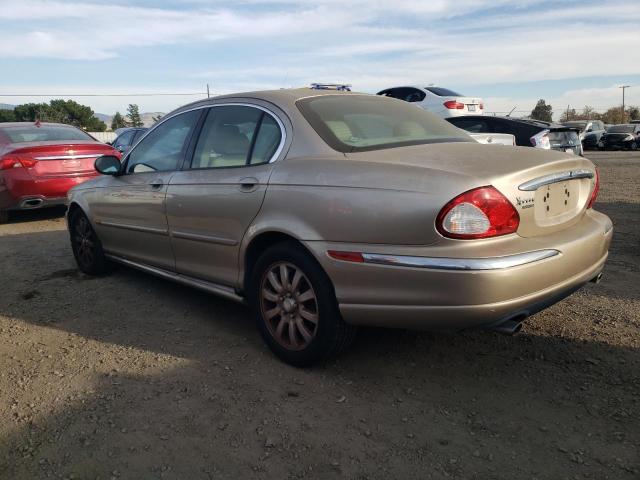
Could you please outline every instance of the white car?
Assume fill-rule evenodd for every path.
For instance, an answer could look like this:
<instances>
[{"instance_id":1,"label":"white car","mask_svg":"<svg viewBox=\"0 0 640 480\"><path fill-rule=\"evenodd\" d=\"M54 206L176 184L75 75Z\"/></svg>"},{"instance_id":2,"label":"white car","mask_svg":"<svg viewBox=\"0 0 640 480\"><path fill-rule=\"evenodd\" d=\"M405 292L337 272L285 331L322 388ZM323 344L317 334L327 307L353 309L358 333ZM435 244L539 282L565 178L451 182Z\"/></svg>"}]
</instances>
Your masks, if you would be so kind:
<instances>
[{"instance_id":1,"label":"white car","mask_svg":"<svg viewBox=\"0 0 640 480\"><path fill-rule=\"evenodd\" d=\"M395 98L412 103L443 118L453 117L467 115L479 115L483 114L484 110L483 100L478 97L467 97L446 88L434 86L421 87L415 86L404 86L385 89L376 94Z\"/></svg>"}]
</instances>

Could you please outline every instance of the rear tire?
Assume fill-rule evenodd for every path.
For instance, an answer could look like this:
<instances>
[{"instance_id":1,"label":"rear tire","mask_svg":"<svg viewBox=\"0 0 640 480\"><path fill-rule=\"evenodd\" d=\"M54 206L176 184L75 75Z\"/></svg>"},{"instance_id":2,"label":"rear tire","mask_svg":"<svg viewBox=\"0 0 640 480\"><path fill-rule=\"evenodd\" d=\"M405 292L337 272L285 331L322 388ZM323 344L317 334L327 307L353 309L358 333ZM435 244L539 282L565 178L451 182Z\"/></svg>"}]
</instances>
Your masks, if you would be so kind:
<instances>
[{"instance_id":1,"label":"rear tire","mask_svg":"<svg viewBox=\"0 0 640 480\"><path fill-rule=\"evenodd\" d=\"M7 223L9 219L9 215L8 211L0 209L0 224Z\"/></svg>"},{"instance_id":2,"label":"rear tire","mask_svg":"<svg viewBox=\"0 0 640 480\"><path fill-rule=\"evenodd\" d=\"M102 245L86 215L78 207L70 214L69 221L69 230L72 250L79 269L84 273L91 275L99 275L107 273L111 270L111 262L105 257Z\"/></svg>"},{"instance_id":3,"label":"rear tire","mask_svg":"<svg viewBox=\"0 0 640 480\"><path fill-rule=\"evenodd\" d=\"M334 357L349 346L355 337L357 327L345 323L341 316L331 280L312 256L294 242L284 242L269 247L259 258L251 274L248 297L261 333L268 346L280 359L294 366L302 367Z\"/></svg>"},{"instance_id":4,"label":"rear tire","mask_svg":"<svg viewBox=\"0 0 640 480\"><path fill-rule=\"evenodd\" d=\"M631 149L629 150L636 151L638 149L638 145L635 141L631 143L629 147Z\"/></svg>"}]
</instances>

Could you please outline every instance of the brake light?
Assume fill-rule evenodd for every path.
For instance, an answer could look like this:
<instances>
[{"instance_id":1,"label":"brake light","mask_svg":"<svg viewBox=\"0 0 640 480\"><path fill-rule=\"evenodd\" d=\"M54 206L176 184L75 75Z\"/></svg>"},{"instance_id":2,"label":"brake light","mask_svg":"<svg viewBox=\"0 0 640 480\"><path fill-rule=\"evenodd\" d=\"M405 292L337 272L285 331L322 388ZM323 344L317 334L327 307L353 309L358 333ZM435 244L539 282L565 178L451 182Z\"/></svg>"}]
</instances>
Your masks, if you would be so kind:
<instances>
[{"instance_id":1,"label":"brake light","mask_svg":"<svg viewBox=\"0 0 640 480\"><path fill-rule=\"evenodd\" d=\"M529 139L534 147L545 149L551 149L550 141L548 135L550 130L543 130Z\"/></svg>"},{"instance_id":2,"label":"brake light","mask_svg":"<svg viewBox=\"0 0 640 480\"><path fill-rule=\"evenodd\" d=\"M479 109L482 110L484 110L484 104L482 103L479 104Z\"/></svg>"},{"instance_id":3,"label":"brake light","mask_svg":"<svg viewBox=\"0 0 640 480\"><path fill-rule=\"evenodd\" d=\"M436 219L436 227L439 233L446 237L458 239L473 239L486 238L504 235L516 232L519 225L519 215L515 208L504 195L492 186L484 186L466 192L453 199L443 207Z\"/></svg>"},{"instance_id":4,"label":"brake light","mask_svg":"<svg viewBox=\"0 0 640 480\"><path fill-rule=\"evenodd\" d=\"M0 170L8 170L14 168L31 168L36 164L36 160L26 158L13 155L8 155L1 158L0 161Z\"/></svg>"},{"instance_id":5,"label":"brake light","mask_svg":"<svg viewBox=\"0 0 640 480\"><path fill-rule=\"evenodd\" d=\"M588 209L592 208L595 202L596 202L597 196L599 192L599 171L596 167L595 174L595 181L593 191L592 191L590 199L587 206Z\"/></svg>"},{"instance_id":6,"label":"brake light","mask_svg":"<svg viewBox=\"0 0 640 480\"><path fill-rule=\"evenodd\" d=\"M465 105L462 103L454 100L450 100L443 103L443 105L448 109L464 109Z\"/></svg>"}]
</instances>

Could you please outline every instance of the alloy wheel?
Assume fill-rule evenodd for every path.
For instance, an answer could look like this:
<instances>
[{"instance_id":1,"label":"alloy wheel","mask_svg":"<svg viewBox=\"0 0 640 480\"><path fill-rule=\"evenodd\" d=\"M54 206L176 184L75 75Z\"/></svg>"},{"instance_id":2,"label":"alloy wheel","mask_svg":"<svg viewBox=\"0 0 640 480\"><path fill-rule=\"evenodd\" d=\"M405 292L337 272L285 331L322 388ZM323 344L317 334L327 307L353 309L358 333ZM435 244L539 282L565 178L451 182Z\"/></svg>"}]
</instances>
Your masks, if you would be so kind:
<instances>
[{"instance_id":1,"label":"alloy wheel","mask_svg":"<svg viewBox=\"0 0 640 480\"><path fill-rule=\"evenodd\" d=\"M78 261L82 263L83 266L90 267L93 263L95 259L95 241L92 228L85 216L80 215L75 223L74 230L74 240L76 245L76 249Z\"/></svg>"},{"instance_id":2,"label":"alloy wheel","mask_svg":"<svg viewBox=\"0 0 640 480\"><path fill-rule=\"evenodd\" d=\"M301 350L307 347L315 337L319 320L318 301L314 288L302 270L288 262L276 262L265 271L260 284L260 306L262 317L274 339L282 346L290 350Z\"/></svg>"}]
</instances>

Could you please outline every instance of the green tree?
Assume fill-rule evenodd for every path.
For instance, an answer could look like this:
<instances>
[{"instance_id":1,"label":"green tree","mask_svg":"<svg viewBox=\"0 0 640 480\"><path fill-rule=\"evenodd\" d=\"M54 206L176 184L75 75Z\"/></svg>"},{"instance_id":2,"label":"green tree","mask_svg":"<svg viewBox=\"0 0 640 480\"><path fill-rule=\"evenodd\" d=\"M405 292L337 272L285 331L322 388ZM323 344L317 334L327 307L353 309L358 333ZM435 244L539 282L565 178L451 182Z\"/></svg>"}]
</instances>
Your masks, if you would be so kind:
<instances>
[{"instance_id":1,"label":"green tree","mask_svg":"<svg viewBox=\"0 0 640 480\"><path fill-rule=\"evenodd\" d=\"M544 99L540 99L532 111L530 117L534 119L551 122L552 120L552 114L553 114L551 105L547 105Z\"/></svg>"},{"instance_id":2,"label":"green tree","mask_svg":"<svg viewBox=\"0 0 640 480\"><path fill-rule=\"evenodd\" d=\"M0 123L3 122L12 122L16 121L14 111L9 109L0 109Z\"/></svg>"},{"instance_id":3,"label":"green tree","mask_svg":"<svg viewBox=\"0 0 640 480\"><path fill-rule=\"evenodd\" d=\"M144 125L141 116L139 112L139 108L137 104L129 104L127 111L128 124L132 127L141 127Z\"/></svg>"},{"instance_id":4,"label":"green tree","mask_svg":"<svg viewBox=\"0 0 640 480\"><path fill-rule=\"evenodd\" d=\"M627 108L627 114L630 120L640 120L640 108L637 106L631 106Z\"/></svg>"},{"instance_id":5,"label":"green tree","mask_svg":"<svg viewBox=\"0 0 640 480\"><path fill-rule=\"evenodd\" d=\"M615 124L624 123L622 108L621 106L617 107L613 107L609 109L601 116L601 120L605 123L610 124Z\"/></svg>"},{"instance_id":6,"label":"green tree","mask_svg":"<svg viewBox=\"0 0 640 480\"><path fill-rule=\"evenodd\" d=\"M111 130L115 131L116 129L127 127L127 123L124 117L117 111L116 112L112 119L111 124Z\"/></svg>"},{"instance_id":7,"label":"green tree","mask_svg":"<svg viewBox=\"0 0 640 480\"><path fill-rule=\"evenodd\" d=\"M44 103L37 104L31 103L16 106L14 110L16 121L24 121L29 122L37 120L52 122L69 124L90 131L102 131L106 130L106 126L104 122L95 117L93 110L89 107L70 100L57 99L52 101L48 104Z\"/></svg>"}]
</instances>

